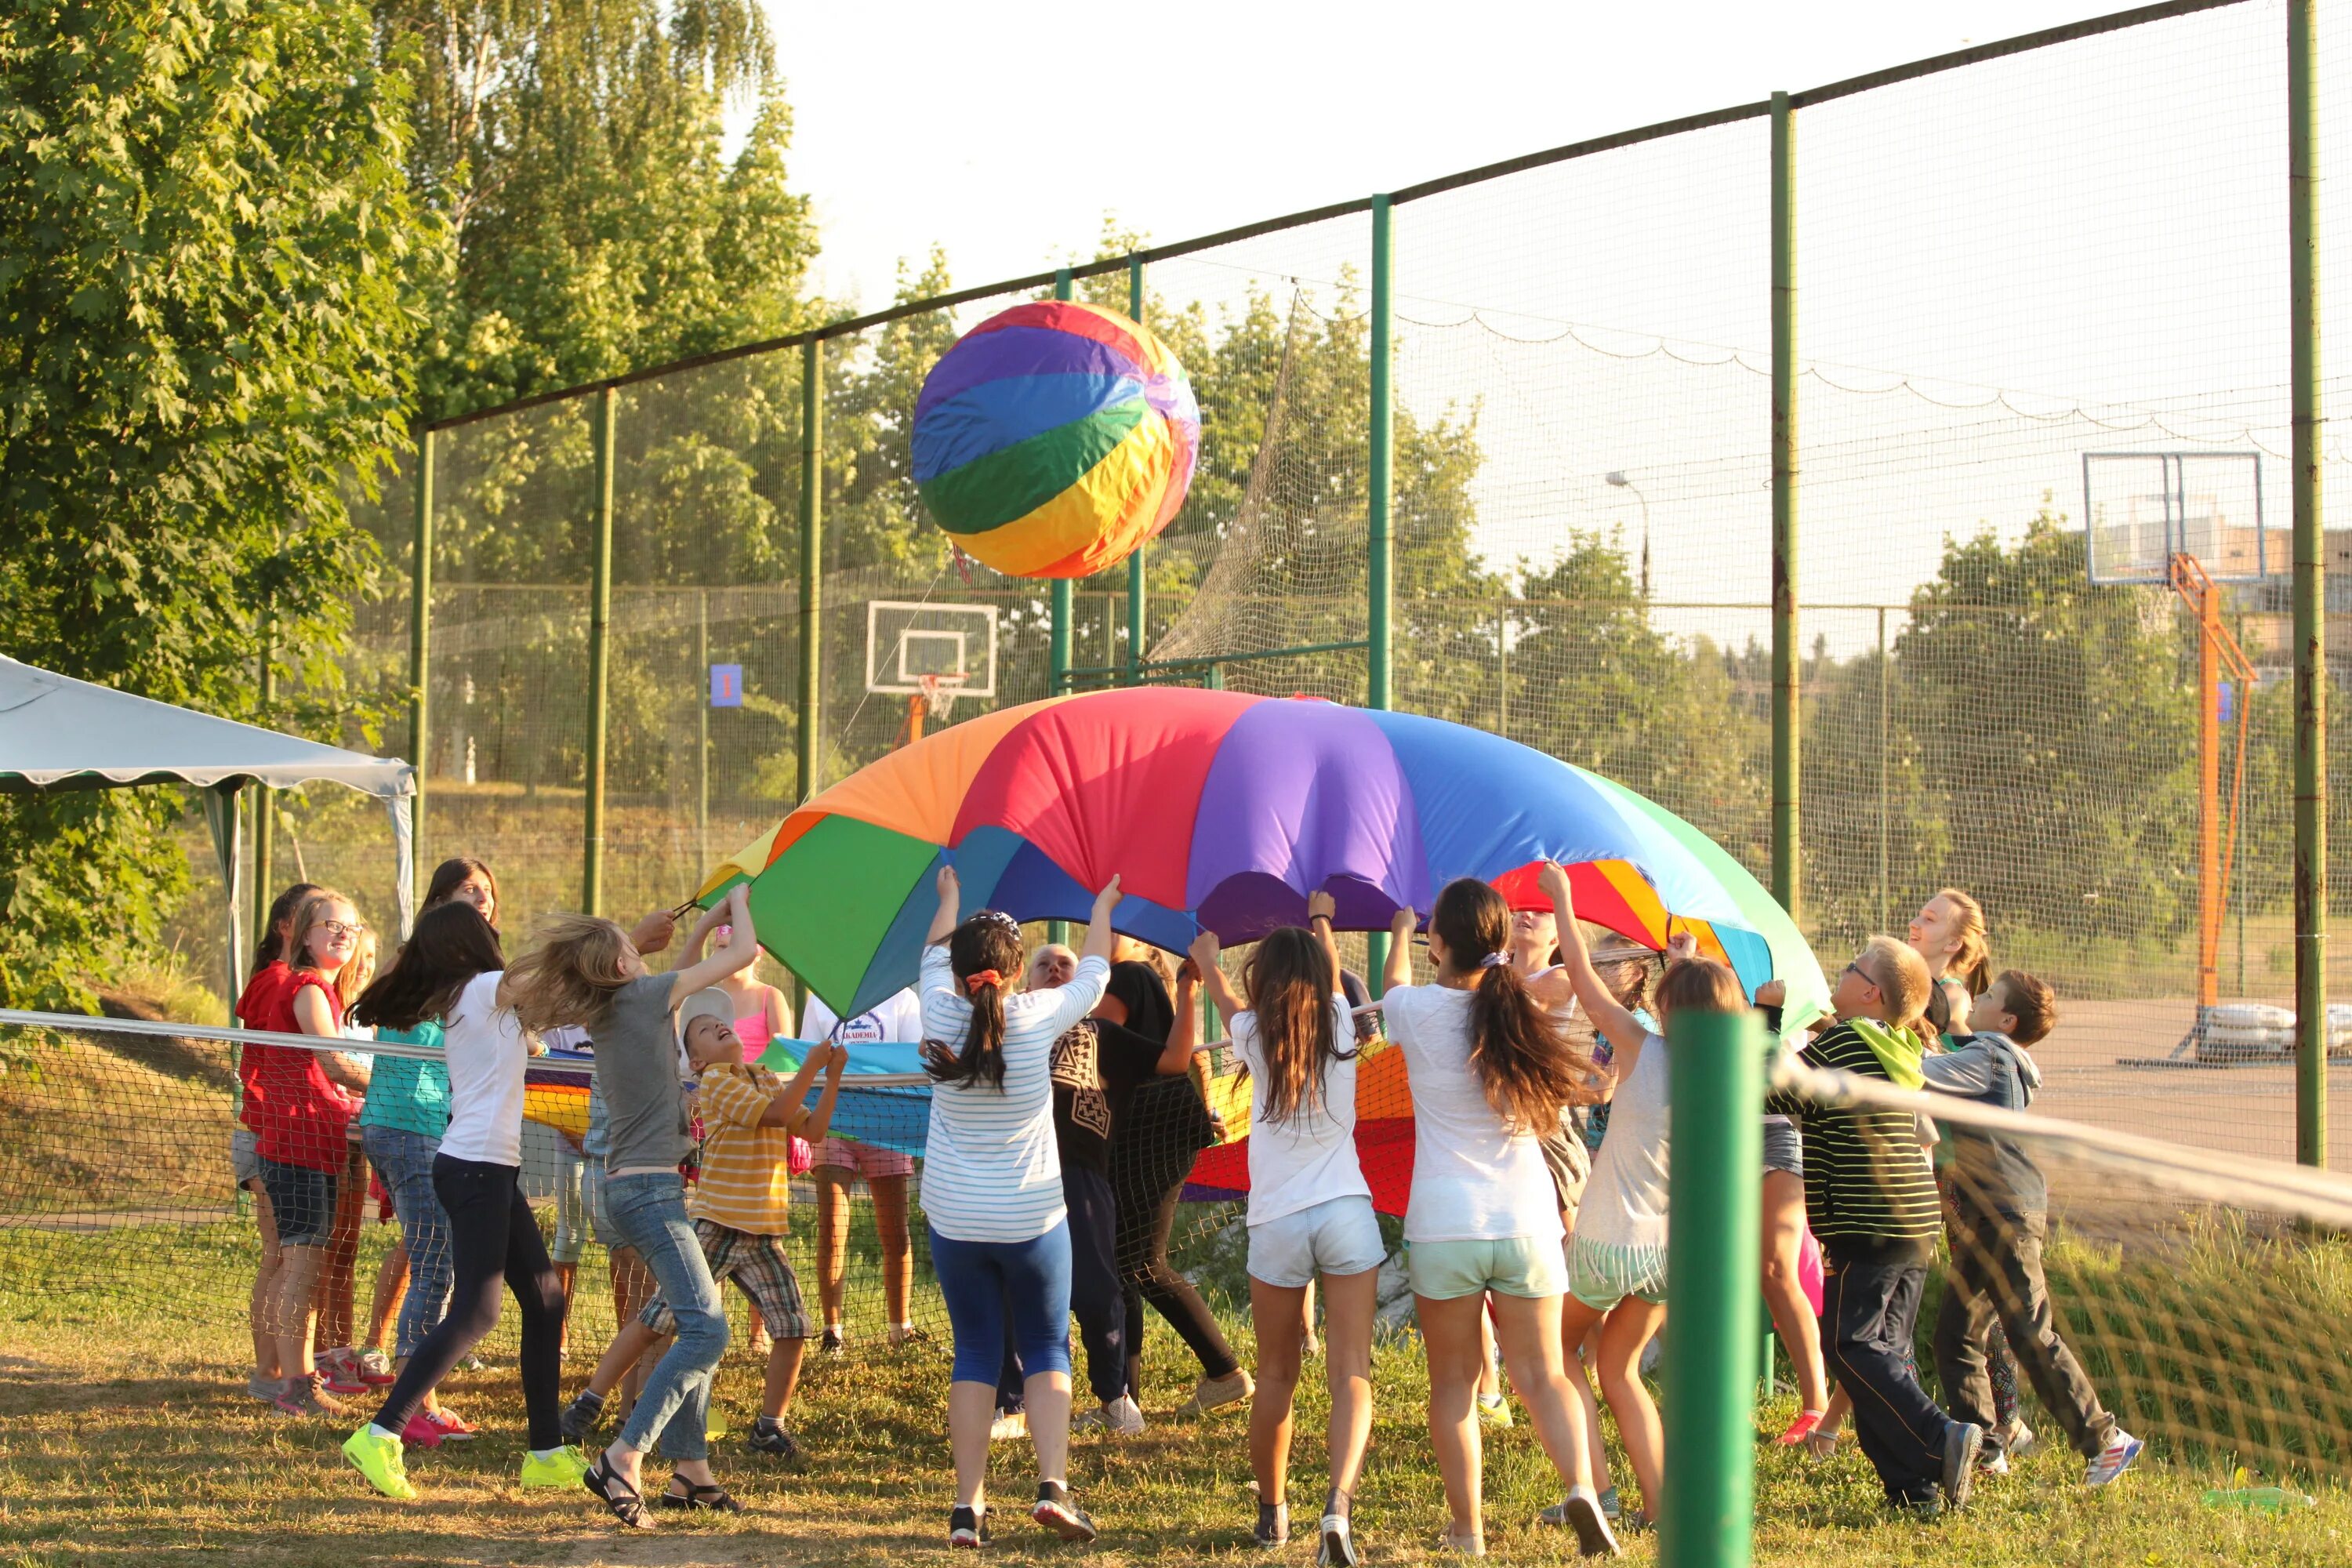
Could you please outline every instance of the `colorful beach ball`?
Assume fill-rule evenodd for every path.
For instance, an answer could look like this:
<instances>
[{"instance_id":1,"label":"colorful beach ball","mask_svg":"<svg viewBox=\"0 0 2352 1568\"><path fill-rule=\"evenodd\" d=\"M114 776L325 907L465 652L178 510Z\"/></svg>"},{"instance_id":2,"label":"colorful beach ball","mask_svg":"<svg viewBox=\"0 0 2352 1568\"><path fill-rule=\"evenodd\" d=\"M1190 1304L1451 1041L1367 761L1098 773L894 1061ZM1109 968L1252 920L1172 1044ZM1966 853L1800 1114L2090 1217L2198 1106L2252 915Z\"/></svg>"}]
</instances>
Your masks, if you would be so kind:
<instances>
[{"instance_id":1,"label":"colorful beach ball","mask_svg":"<svg viewBox=\"0 0 2352 1568\"><path fill-rule=\"evenodd\" d=\"M929 513L964 552L1002 574L1032 578L1076 578L1115 563L1165 528L1183 501L1197 457L1201 421L1189 382L1172 353L1143 326L1116 312L1075 301L1039 301L1005 310L968 332L938 362L920 389L912 434L913 475Z\"/></svg>"}]
</instances>

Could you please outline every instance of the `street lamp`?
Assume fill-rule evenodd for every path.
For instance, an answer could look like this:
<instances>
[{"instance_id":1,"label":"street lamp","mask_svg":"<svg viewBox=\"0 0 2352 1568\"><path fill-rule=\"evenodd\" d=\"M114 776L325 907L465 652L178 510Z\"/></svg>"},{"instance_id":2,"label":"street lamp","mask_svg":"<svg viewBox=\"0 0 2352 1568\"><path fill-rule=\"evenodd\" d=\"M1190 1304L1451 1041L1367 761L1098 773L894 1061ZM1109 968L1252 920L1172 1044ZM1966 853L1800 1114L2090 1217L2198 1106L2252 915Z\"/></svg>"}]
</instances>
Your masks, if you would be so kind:
<instances>
[{"instance_id":1,"label":"street lamp","mask_svg":"<svg viewBox=\"0 0 2352 1568\"><path fill-rule=\"evenodd\" d=\"M1627 489L1633 492L1641 504L1643 520L1643 528L1640 575L1641 593L1645 601L1651 596L1651 581L1650 522L1646 499L1622 470L1612 470L1604 476L1606 483L1612 487Z\"/></svg>"}]
</instances>

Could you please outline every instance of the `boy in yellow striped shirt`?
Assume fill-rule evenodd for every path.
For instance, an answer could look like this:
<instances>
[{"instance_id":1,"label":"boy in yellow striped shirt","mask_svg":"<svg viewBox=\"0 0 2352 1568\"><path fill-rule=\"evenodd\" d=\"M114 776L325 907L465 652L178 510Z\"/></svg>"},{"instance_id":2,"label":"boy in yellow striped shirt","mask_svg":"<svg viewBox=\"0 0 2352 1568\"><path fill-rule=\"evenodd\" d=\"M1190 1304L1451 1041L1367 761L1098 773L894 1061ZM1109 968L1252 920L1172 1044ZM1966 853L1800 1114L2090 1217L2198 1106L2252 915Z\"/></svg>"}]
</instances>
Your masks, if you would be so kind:
<instances>
[{"instance_id":1,"label":"boy in yellow striped shirt","mask_svg":"<svg viewBox=\"0 0 2352 1568\"><path fill-rule=\"evenodd\" d=\"M715 986L690 996L679 1009L679 1035L689 1065L698 1075L698 1106L704 1130L699 1176L688 1207L710 1275L722 1285L730 1276L752 1300L772 1337L759 1419L749 1440L755 1450L788 1458L797 1456L797 1443L781 1422L796 1386L808 1324L798 1284L780 1244L789 1231L790 1146L795 1135L813 1142L825 1136L848 1055L843 1045L817 1043L788 1082L763 1066L745 1062L743 1044L733 1030L734 1003ZM601 1412L603 1397L654 1342L675 1331L667 1304L657 1296L614 1338L584 1393L564 1414L590 1426ZM821 1069L826 1077L814 1110L805 1107L808 1088Z\"/></svg>"}]
</instances>

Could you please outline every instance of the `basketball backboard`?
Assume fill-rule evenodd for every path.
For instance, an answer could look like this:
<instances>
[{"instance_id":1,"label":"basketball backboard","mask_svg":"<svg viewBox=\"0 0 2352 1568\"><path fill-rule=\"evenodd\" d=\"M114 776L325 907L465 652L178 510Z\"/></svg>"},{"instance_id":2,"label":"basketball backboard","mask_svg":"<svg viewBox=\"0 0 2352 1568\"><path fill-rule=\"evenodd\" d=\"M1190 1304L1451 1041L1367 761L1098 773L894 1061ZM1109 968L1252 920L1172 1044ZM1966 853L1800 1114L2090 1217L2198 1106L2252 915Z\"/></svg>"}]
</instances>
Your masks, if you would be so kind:
<instances>
[{"instance_id":1,"label":"basketball backboard","mask_svg":"<svg viewBox=\"0 0 2352 1568\"><path fill-rule=\"evenodd\" d=\"M2269 576L2273 564L2267 542L2260 453L2195 450L2084 453L2083 458L2089 576L2094 583L2160 584L2168 581L2168 561L2174 553L2193 556L2215 582L2253 582Z\"/></svg>"},{"instance_id":2,"label":"basketball backboard","mask_svg":"<svg viewBox=\"0 0 2352 1568\"><path fill-rule=\"evenodd\" d=\"M866 688L869 692L913 695L923 691L925 677L962 677L959 695L989 699L995 695L998 636L998 607L959 604L870 601L866 608Z\"/></svg>"}]
</instances>

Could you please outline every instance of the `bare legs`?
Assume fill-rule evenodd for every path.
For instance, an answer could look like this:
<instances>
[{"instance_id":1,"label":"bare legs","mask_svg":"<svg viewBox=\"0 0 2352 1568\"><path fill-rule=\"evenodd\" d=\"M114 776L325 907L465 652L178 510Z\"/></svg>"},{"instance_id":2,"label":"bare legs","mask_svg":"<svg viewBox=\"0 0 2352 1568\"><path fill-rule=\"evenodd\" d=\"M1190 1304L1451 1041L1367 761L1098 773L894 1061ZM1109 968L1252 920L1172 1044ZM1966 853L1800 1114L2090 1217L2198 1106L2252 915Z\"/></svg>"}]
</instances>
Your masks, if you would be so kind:
<instances>
[{"instance_id":1,"label":"bare legs","mask_svg":"<svg viewBox=\"0 0 2352 1568\"><path fill-rule=\"evenodd\" d=\"M957 1506L982 1510L991 1426L995 1415L996 1387L992 1383L956 1381L950 1390L950 1433L956 1473ZM1071 1384L1067 1373L1046 1372L1028 1375L1023 1386L1030 1437L1036 1455L1039 1480L1066 1484Z\"/></svg>"},{"instance_id":2,"label":"bare legs","mask_svg":"<svg viewBox=\"0 0 2352 1568\"><path fill-rule=\"evenodd\" d=\"M261 1241L261 1256L249 1303L249 1323L255 1353L255 1376L266 1382L280 1382L287 1373L280 1360L273 1317L277 1277L283 1268L283 1258L272 1209L262 1183L257 1179L246 1184L255 1203L255 1214Z\"/></svg>"},{"instance_id":3,"label":"bare legs","mask_svg":"<svg viewBox=\"0 0 2352 1568\"><path fill-rule=\"evenodd\" d=\"M850 1226L850 1187L857 1178L856 1172L845 1166L821 1165L814 1172L818 1186L816 1253L819 1291L824 1329L837 1331L843 1326L845 1289L846 1257ZM892 1339L909 1320L912 1264L911 1242L908 1224L908 1178L901 1174L866 1177L880 1249L886 1305Z\"/></svg>"},{"instance_id":4,"label":"bare legs","mask_svg":"<svg viewBox=\"0 0 2352 1568\"><path fill-rule=\"evenodd\" d=\"M1328 1278L1325 1282L1327 1378L1332 1401L1327 1439L1333 1507L1328 1510L1346 1514L1360 1472L1371 1425L1370 1346L1378 1268L1353 1275ZM1300 1374L1312 1287L1283 1288L1251 1279L1252 1313L1257 1337L1256 1388L1250 1420L1251 1462L1261 1502L1273 1506L1285 1502L1295 1392Z\"/></svg>"},{"instance_id":5,"label":"bare legs","mask_svg":"<svg viewBox=\"0 0 2352 1568\"><path fill-rule=\"evenodd\" d=\"M409 1281L409 1261L404 1240L395 1239L382 1260L373 1291L364 1349L380 1351L393 1319L402 1305Z\"/></svg>"},{"instance_id":6,"label":"bare legs","mask_svg":"<svg viewBox=\"0 0 2352 1568\"><path fill-rule=\"evenodd\" d=\"M1802 1178L1781 1169L1766 1172L1762 1184L1762 1288L1768 1310L1794 1369L1801 1410L1819 1413L1827 1409L1828 1394L1817 1321L1799 1278L1801 1245L1805 1213Z\"/></svg>"},{"instance_id":7,"label":"bare legs","mask_svg":"<svg viewBox=\"0 0 2352 1568\"><path fill-rule=\"evenodd\" d=\"M1646 1517L1654 1521L1662 1516L1664 1458L1662 1423L1639 1370L1642 1354L1665 1317L1665 1307L1628 1296L1604 1314L1570 1297L1563 1299L1562 1333L1582 1339L1597 1327L1598 1336L1591 1357L1634 1472Z\"/></svg>"},{"instance_id":8,"label":"bare legs","mask_svg":"<svg viewBox=\"0 0 2352 1568\"><path fill-rule=\"evenodd\" d=\"M1486 1299L1482 1293L1441 1300L1416 1294L1416 1308L1429 1357L1431 1430L1452 1518L1450 1534L1464 1546L1483 1542L1480 1436L1474 1408L1483 1352L1481 1328ZM1584 1409L1570 1391L1562 1359L1560 1297L1525 1298L1494 1295L1496 1335L1509 1375L1562 1482L1571 1489L1591 1484Z\"/></svg>"},{"instance_id":9,"label":"bare legs","mask_svg":"<svg viewBox=\"0 0 2352 1568\"><path fill-rule=\"evenodd\" d=\"M308 1378L315 1370L312 1353L315 1298L327 1248L320 1243L283 1246L279 1250L280 1260L264 1311L283 1378Z\"/></svg>"}]
</instances>

